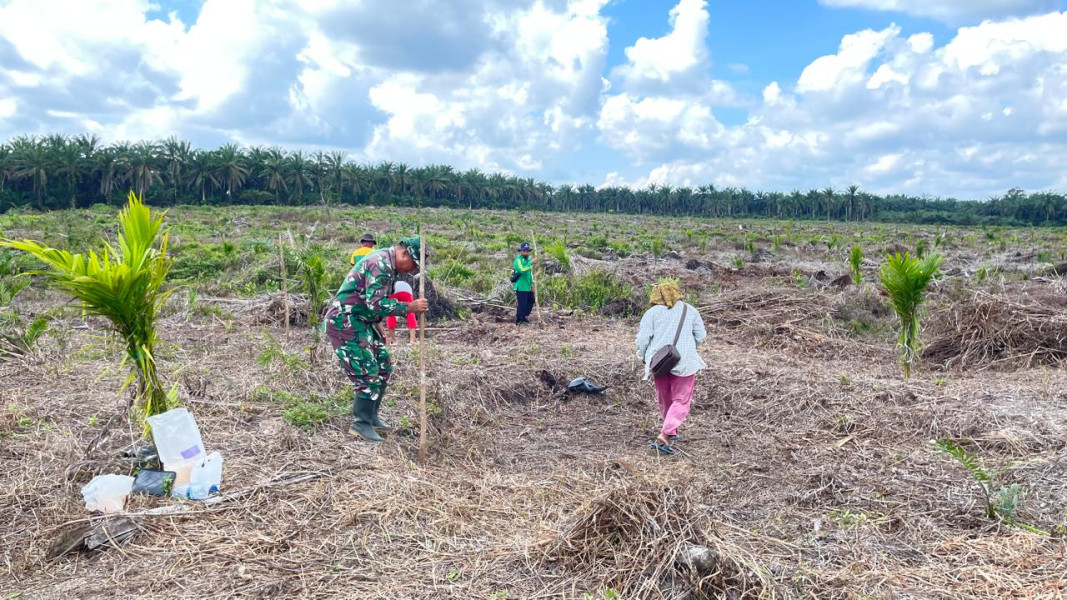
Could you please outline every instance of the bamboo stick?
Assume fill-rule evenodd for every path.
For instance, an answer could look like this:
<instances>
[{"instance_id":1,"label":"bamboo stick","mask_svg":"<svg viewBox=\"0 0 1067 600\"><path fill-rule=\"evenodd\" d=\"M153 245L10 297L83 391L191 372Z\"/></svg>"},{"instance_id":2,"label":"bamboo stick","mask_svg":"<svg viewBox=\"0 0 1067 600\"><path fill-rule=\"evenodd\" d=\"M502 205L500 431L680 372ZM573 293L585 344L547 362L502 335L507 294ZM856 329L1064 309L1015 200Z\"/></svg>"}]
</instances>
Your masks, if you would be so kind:
<instances>
[{"instance_id":1,"label":"bamboo stick","mask_svg":"<svg viewBox=\"0 0 1067 600\"><path fill-rule=\"evenodd\" d=\"M284 300L284 323L286 340L288 341L290 337L290 306L287 282L287 275L284 255L283 234L279 234L278 239L281 268L282 288Z\"/></svg>"},{"instance_id":2,"label":"bamboo stick","mask_svg":"<svg viewBox=\"0 0 1067 600\"><path fill-rule=\"evenodd\" d=\"M426 454L427 413L426 404L426 383L424 341L425 337L425 323L426 311L418 315L419 333L419 362L420 384L420 422L419 445L419 464L424 466ZM419 288L419 298L425 298L425 282L426 278L425 259L425 236L420 232Z\"/></svg>"},{"instance_id":3,"label":"bamboo stick","mask_svg":"<svg viewBox=\"0 0 1067 600\"><path fill-rule=\"evenodd\" d=\"M535 262L531 267L531 278L532 288L534 295L535 303L535 307L540 325L544 326L543 316L540 308L537 288L536 271L537 264ZM538 261L538 255L536 237L531 233L531 239L533 244L534 254L534 259Z\"/></svg>"}]
</instances>

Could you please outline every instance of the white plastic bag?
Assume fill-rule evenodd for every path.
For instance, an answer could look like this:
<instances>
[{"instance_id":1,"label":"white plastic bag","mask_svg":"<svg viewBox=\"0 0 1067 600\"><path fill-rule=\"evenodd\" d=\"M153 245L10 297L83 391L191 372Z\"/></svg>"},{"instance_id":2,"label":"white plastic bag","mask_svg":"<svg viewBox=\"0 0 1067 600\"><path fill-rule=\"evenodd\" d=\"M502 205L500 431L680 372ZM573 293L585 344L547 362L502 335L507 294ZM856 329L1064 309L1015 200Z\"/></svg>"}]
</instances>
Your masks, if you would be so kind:
<instances>
[{"instance_id":1,"label":"white plastic bag","mask_svg":"<svg viewBox=\"0 0 1067 600\"><path fill-rule=\"evenodd\" d=\"M206 454L201 435L194 418L185 408L179 407L147 418L153 437L159 458L168 470L173 470L171 466L190 461L201 462Z\"/></svg>"},{"instance_id":2,"label":"white plastic bag","mask_svg":"<svg viewBox=\"0 0 1067 600\"><path fill-rule=\"evenodd\" d=\"M134 477L112 474L95 476L81 491L88 511L99 511L105 513L117 513L123 511L126 498L130 495L134 481Z\"/></svg>"}]
</instances>

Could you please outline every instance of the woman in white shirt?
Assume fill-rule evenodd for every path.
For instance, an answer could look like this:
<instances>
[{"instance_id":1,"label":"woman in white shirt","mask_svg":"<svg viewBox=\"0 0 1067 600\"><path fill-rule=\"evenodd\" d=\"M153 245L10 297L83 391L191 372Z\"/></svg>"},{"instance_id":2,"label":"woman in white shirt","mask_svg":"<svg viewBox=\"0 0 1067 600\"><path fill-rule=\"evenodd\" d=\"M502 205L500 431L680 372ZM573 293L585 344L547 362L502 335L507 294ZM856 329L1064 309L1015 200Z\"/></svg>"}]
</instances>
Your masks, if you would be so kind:
<instances>
[{"instance_id":1,"label":"woman in white shirt","mask_svg":"<svg viewBox=\"0 0 1067 600\"><path fill-rule=\"evenodd\" d=\"M695 382L695 374L706 366L696 349L706 338L705 326L696 308L685 303L677 282L667 280L653 287L650 299L651 306L643 316L636 340L637 355L645 364L644 381L650 377L650 361L659 349L674 342L677 333L679 338L676 347L681 358L669 373L654 376L654 382L663 424L657 439L651 443L655 449L664 454L675 454L673 443L681 438L678 433L678 429L688 415Z\"/></svg>"}]
</instances>

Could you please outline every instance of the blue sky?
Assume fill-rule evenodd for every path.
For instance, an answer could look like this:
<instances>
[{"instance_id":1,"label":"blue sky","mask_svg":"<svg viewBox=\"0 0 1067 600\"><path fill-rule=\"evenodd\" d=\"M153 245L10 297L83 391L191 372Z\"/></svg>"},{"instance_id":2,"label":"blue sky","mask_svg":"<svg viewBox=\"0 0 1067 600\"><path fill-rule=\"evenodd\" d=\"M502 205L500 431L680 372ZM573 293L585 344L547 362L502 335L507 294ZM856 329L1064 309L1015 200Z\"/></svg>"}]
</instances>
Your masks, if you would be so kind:
<instances>
[{"instance_id":1,"label":"blue sky","mask_svg":"<svg viewBox=\"0 0 1067 600\"><path fill-rule=\"evenodd\" d=\"M551 181L635 186L711 184L769 190L852 185L875 191L980 198L1011 188L1067 190L1067 175L1060 166L1067 142L1067 7L1062 0L601 0L203 0L50 0L0 0L0 140L23 134L94 132L108 142L177 136L206 148L226 143L347 151L357 161L437 162Z\"/></svg>"}]
</instances>

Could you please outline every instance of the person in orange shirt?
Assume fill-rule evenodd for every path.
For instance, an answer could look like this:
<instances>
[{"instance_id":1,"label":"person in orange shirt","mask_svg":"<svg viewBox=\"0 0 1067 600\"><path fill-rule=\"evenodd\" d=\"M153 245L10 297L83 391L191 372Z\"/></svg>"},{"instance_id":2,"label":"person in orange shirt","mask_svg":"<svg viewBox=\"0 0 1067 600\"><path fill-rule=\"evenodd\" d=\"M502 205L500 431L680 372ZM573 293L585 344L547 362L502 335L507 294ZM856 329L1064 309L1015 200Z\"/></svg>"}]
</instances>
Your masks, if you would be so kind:
<instances>
[{"instance_id":1,"label":"person in orange shirt","mask_svg":"<svg viewBox=\"0 0 1067 600\"><path fill-rule=\"evenodd\" d=\"M376 245L376 241L373 235L369 233L362 235L360 240L361 246L352 253L349 264L354 265L364 257L374 251Z\"/></svg>"}]
</instances>

